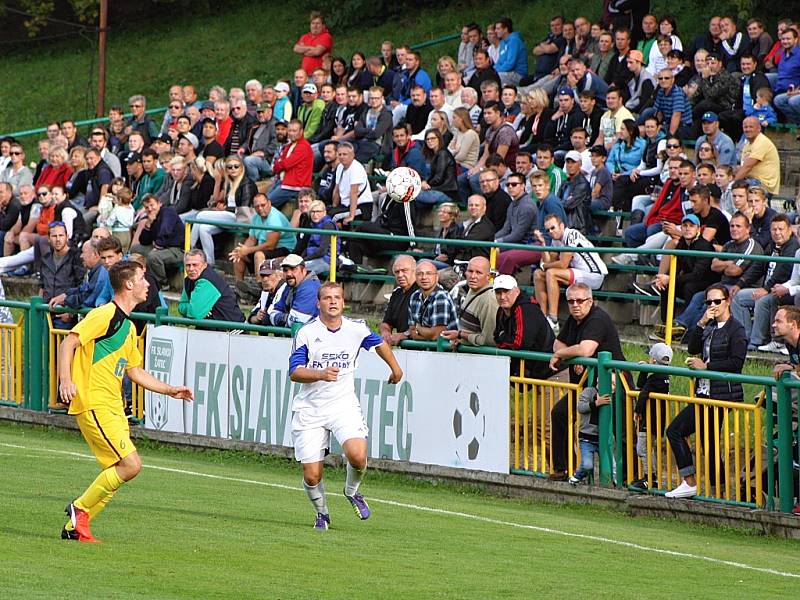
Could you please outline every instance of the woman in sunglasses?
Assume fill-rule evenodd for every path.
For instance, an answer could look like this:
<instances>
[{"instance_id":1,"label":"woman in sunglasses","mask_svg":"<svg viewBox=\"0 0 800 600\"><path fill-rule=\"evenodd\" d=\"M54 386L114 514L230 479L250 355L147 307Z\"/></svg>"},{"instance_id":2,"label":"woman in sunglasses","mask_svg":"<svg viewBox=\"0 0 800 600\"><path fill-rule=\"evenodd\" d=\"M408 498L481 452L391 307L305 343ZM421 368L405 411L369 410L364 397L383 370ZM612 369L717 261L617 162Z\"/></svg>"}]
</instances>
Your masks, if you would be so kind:
<instances>
[{"instance_id":1,"label":"woman in sunglasses","mask_svg":"<svg viewBox=\"0 0 800 600\"><path fill-rule=\"evenodd\" d=\"M700 398L710 398L732 402L741 402L745 398L741 383L702 378L702 370L732 373L741 373L746 357L748 341L744 326L732 317L730 309L730 296L727 287L721 284L713 284L707 288L705 296L706 311L690 334L688 344L688 354L697 355L686 359L686 366L700 372L695 382L695 395ZM693 455L686 438L693 434L701 436L707 430L717 437L724 421L724 416L720 408L712 408L708 411L701 409L696 416L694 404L689 404L674 418L667 429L666 435L671 445L682 481L679 486L665 495L671 498L687 498L697 495L698 489ZM713 456L709 458L708 480L714 485L716 461ZM712 453L716 445L712 438L708 443ZM707 496L711 490L704 490Z\"/></svg>"}]
</instances>

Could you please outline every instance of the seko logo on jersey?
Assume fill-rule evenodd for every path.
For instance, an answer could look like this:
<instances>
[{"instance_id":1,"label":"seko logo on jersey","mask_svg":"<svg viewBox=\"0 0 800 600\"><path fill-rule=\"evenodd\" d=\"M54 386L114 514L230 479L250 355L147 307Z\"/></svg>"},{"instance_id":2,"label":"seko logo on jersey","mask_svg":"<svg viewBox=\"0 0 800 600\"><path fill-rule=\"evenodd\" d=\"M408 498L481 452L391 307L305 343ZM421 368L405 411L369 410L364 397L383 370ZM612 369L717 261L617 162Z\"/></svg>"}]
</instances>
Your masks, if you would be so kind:
<instances>
[{"instance_id":1,"label":"seko logo on jersey","mask_svg":"<svg viewBox=\"0 0 800 600\"><path fill-rule=\"evenodd\" d=\"M312 360L309 368L320 369L335 367L341 369L347 369L351 367L351 354L346 351L339 352L321 352L317 360Z\"/></svg>"}]
</instances>

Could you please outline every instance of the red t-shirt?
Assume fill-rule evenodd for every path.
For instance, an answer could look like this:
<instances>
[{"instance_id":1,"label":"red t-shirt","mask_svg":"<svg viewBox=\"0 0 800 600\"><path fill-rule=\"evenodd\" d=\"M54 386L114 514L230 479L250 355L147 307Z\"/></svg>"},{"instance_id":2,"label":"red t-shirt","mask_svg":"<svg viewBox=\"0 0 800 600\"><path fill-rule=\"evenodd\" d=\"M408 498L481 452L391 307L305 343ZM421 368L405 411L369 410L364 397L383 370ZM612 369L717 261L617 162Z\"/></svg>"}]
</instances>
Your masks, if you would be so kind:
<instances>
[{"instance_id":1,"label":"red t-shirt","mask_svg":"<svg viewBox=\"0 0 800 600\"><path fill-rule=\"evenodd\" d=\"M319 35L314 35L309 32L300 37L297 43L309 46L317 46L321 45L325 47L325 52L321 55L316 57L302 56L301 67L310 76L314 69L321 68L323 55L332 53L333 41L331 34L327 30L323 30Z\"/></svg>"},{"instance_id":2,"label":"red t-shirt","mask_svg":"<svg viewBox=\"0 0 800 600\"><path fill-rule=\"evenodd\" d=\"M49 224L54 220L56 204L51 204L50 206L42 207L36 227L36 233L41 236L48 236Z\"/></svg>"}]
</instances>

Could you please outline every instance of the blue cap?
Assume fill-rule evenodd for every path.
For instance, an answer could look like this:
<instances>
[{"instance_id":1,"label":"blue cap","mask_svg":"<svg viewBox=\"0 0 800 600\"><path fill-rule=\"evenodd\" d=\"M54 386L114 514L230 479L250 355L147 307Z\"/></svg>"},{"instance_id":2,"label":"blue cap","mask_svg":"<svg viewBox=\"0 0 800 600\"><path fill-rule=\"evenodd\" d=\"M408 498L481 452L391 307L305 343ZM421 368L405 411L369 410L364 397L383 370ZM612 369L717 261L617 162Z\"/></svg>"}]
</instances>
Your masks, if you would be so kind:
<instances>
[{"instance_id":1,"label":"blue cap","mask_svg":"<svg viewBox=\"0 0 800 600\"><path fill-rule=\"evenodd\" d=\"M714 112L709 111L704 113L701 118L702 123L703 122L714 122L719 121L719 119L718 115Z\"/></svg>"},{"instance_id":2,"label":"blue cap","mask_svg":"<svg viewBox=\"0 0 800 600\"><path fill-rule=\"evenodd\" d=\"M700 226L700 221L698 217L694 214L689 213L691 214L686 214L682 219L681 223L683 223L688 221L698 226Z\"/></svg>"},{"instance_id":3,"label":"blue cap","mask_svg":"<svg viewBox=\"0 0 800 600\"><path fill-rule=\"evenodd\" d=\"M574 97L574 94L572 89L568 87L566 87L560 89L558 95L566 95Z\"/></svg>"}]
</instances>

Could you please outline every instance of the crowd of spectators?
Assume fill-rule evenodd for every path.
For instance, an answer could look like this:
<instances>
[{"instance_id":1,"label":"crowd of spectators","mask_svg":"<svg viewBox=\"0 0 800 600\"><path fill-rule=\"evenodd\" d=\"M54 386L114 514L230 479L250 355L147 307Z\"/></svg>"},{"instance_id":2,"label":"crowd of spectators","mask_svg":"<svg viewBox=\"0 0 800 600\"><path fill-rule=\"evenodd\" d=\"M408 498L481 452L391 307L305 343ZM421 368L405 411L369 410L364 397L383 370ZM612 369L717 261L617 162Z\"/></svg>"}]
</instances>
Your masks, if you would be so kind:
<instances>
[{"instance_id":1,"label":"crowd of spectators","mask_svg":"<svg viewBox=\"0 0 800 600\"><path fill-rule=\"evenodd\" d=\"M301 62L291 77L271 83L251 79L240 88L211 87L202 99L194 85L171 85L166 114L153 118L142 95L129 97L130 117L121 106L111 106L106 123L92 127L85 139L72 119L49 123L32 162L16 139L0 139L0 270L17 275L39 273L44 299L52 305L91 306L107 301L108 283L101 252L108 237L123 251L141 256L157 291L167 289L176 270L186 270L179 309L186 317L281 326L313 318L319 278L329 272L333 253L330 235L260 229L266 227L356 231L414 237L423 212L434 211L438 239L432 258L420 260L414 245L402 241L338 240L335 254L342 270L373 270L373 259L388 251L407 252L392 265L397 284L380 330L387 341L448 339L450 343L555 351L555 360L536 376L549 376L564 358L593 355L605 348L622 356L609 315L593 304L592 290L601 290L609 269L591 242L612 211L630 211L630 222L618 231L628 248L679 248L718 252L717 259L680 257L675 294L683 302L672 325L695 348L704 334L708 284L715 284L753 349L787 353L770 328L777 310L800 299L800 270L789 265L725 258L725 253L800 257L793 219L769 207L781 184L779 153L765 129L779 122L800 124L800 37L794 21L781 19L774 39L758 18L739 25L732 17L712 16L703 35L681 39L676 18L616 10L607 2L601 21L553 16L545 39L534 42L508 17L487 24L466 23L455 55L438 57L387 41L369 55L338 56L321 14L311 13L309 30L293 47ZM404 205L388 198L380 176L399 165L414 168L422 177L422 190L415 201ZM216 260L228 260L239 283L251 272L260 279L247 287L258 302L246 318L226 282L215 270ZM661 297L665 319L669 260L663 257L653 281L634 283L639 294ZM526 244L532 248L500 251L493 285L486 247L449 244L453 239ZM565 408L559 403L553 413L556 471L565 478ZM232 247L218 238L233 223L251 225ZM465 274L465 295L456 301L449 291L455 266ZM612 259L621 266L657 260L652 256L622 252ZM516 276L532 267L534 297L520 289ZM185 220L192 217L206 222L192 226L188 253L184 253ZM559 321L561 290L566 287L569 318Z\"/></svg>"}]
</instances>

